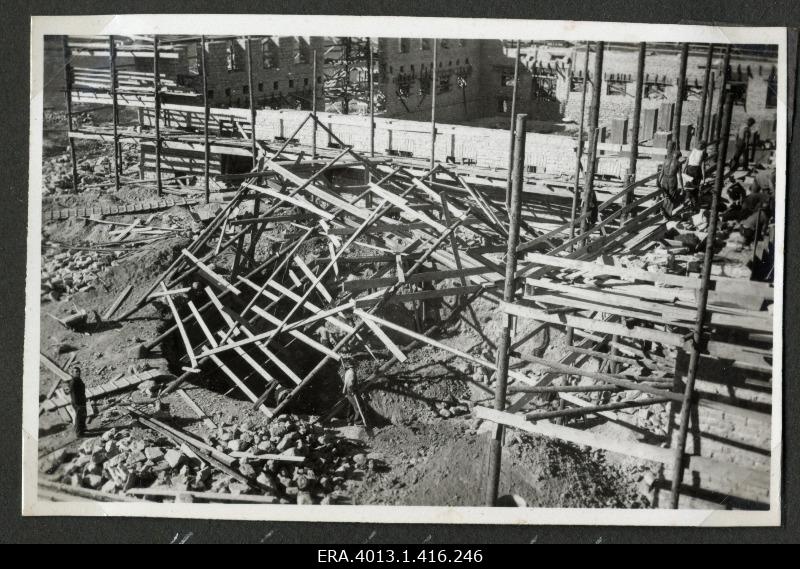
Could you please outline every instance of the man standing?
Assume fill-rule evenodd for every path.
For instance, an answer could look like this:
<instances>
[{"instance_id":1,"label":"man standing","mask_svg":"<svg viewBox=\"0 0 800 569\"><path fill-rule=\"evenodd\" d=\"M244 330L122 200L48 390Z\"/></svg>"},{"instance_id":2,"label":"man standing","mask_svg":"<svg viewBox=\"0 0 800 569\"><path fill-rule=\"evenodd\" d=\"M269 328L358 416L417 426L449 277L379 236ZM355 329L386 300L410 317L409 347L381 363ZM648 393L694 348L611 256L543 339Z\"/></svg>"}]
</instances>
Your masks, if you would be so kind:
<instances>
[{"instance_id":1,"label":"man standing","mask_svg":"<svg viewBox=\"0 0 800 569\"><path fill-rule=\"evenodd\" d=\"M342 393L348 400L350 408L347 417L348 423L355 424L360 414L362 414L360 406L359 397L357 390L357 383L356 374L349 357L346 356L342 358L343 380L343 388Z\"/></svg>"},{"instance_id":2,"label":"man standing","mask_svg":"<svg viewBox=\"0 0 800 569\"><path fill-rule=\"evenodd\" d=\"M690 177L690 181L685 185L686 195L692 208L696 211L699 201L700 189L705 180L706 176L705 161L707 160L706 143L698 140L695 144L689 155L685 169L685 174Z\"/></svg>"},{"instance_id":3,"label":"man standing","mask_svg":"<svg viewBox=\"0 0 800 569\"><path fill-rule=\"evenodd\" d=\"M748 146L750 142L751 134L751 127L755 124L755 120L751 117L747 119L746 124L742 125L737 132L734 155L731 161L730 167L732 172L736 171L741 166L747 169L748 163Z\"/></svg>"},{"instance_id":4,"label":"man standing","mask_svg":"<svg viewBox=\"0 0 800 569\"><path fill-rule=\"evenodd\" d=\"M81 437L85 434L87 410L86 409L86 390L85 385L81 377L81 371L79 367L75 366L71 369L71 377L69 381L69 390L71 403L75 417L74 421L74 430L76 437Z\"/></svg>"},{"instance_id":5,"label":"man standing","mask_svg":"<svg viewBox=\"0 0 800 569\"><path fill-rule=\"evenodd\" d=\"M664 196L661 204L663 213L666 218L670 219L674 208L679 204L682 198L682 193L680 189L681 179L679 181L679 175L681 168L680 157L681 155L674 141L670 141L667 148L667 153L664 161L662 164L657 177L657 184Z\"/></svg>"}]
</instances>

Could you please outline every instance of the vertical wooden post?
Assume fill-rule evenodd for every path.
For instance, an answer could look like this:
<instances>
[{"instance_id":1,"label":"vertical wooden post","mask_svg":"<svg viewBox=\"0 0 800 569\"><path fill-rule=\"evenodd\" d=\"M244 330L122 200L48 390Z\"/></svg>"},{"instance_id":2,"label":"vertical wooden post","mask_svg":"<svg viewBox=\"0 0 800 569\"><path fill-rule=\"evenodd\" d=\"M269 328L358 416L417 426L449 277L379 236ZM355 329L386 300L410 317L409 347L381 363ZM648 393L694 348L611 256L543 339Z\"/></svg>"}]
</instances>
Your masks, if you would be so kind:
<instances>
[{"instance_id":1,"label":"vertical wooden post","mask_svg":"<svg viewBox=\"0 0 800 569\"><path fill-rule=\"evenodd\" d=\"M709 44L706 58L701 98L700 105L700 112L697 127L697 139L701 141L705 141L706 134L705 127L706 109L710 83L711 68L713 60L714 44Z\"/></svg>"},{"instance_id":2,"label":"vertical wooden post","mask_svg":"<svg viewBox=\"0 0 800 569\"><path fill-rule=\"evenodd\" d=\"M369 118L370 126L369 139L370 157L374 157L375 153L375 131L374 108L374 91L373 52L372 39L367 37L368 57L368 80L369 102ZM372 208L373 204L372 194L370 191L365 198L365 203L367 208ZM370 169L365 167L365 184L371 183L371 174Z\"/></svg>"},{"instance_id":3,"label":"vertical wooden post","mask_svg":"<svg viewBox=\"0 0 800 569\"><path fill-rule=\"evenodd\" d=\"M435 37L433 40L433 48L431 90L431 143L430 166L431 171L435 166L435 153L436 131L435 111L436 107L437 75L437 47L438 41Z\"/></svg>"},{"instance_id":4,"label":"vertical wooden post","mask_svg":"<svg viewBox=\"0 0 800 569\"><path fill-rule=\"evenodd\" d=\"M635 97L630 136L630 152L627 184L630 185L636 182L641 111L644 81L646 50L646 43L642 41L639 45L639 51L637 67L637 81L635 91ZM625 206L629 205L633 202L634 196L634 191L630 191L625 198ZM628 217L627 213L624 218Z\"/></svg>"},{"instance_id":5,"label":"vertical wooden post","mask_svg":"<svg viewBox=\"0 0 800 569\"><path fill-rule=\"evenodd\" d=\"M597 134L599 117L603 67L604 41L596 42L596 54L592 100L589 118L590 142L582 202L581 235L586 232L588 225L588 219L589 203L594 200L594 191L593 187L596 168L596 160Z\"/></svg>"},{"instance_id":6,"label":"vertical wooden post","mask_svg":"<svg viewBox=\"0 0 800 569\"><path fill-rule=\"evenodd\" d=\"M724 115L722 124L723 130L719 143L714 190L708 222L709 226L697 308L690 358L684 390L684 395L680 413L678 437L676 443L672 476L671 499L671 508L675 509L678 507L684 464L686 442L694 395L694 389L700 354L707 304L717 227L719 201L724 180L725 160L730 132L733 96L730 92L724 96Z\"/></svg>"},{"instance_id":7,"label":"vertical wooden post","mask_svg":"<svg viewBox=\"0 0 800 569\"><path fill-rule=\"evenodd\" d=\"M201 35L201 64L204 112L204 189L205 204L210 202L210 155L209 132L209 123L210 113L208 97L208 72L206 56L207 45L205 35Z\"/></svg>"},{"instance_id":8,"label":"vertical wooden post","mask_svg":"<svg viewBox=\"0 0 800 569\"><path fill-rule=\"evenodd\" d=\"M686 76L688 57L689 43L682 43L678 77L677 82L675 109L673 124L672 140L674 141L677 149L681 151L681 143L680 138L682 114L684 96L686 89Z\"/></svg>"},{"instance_id":9,"label":"vertical wooden post","mask_svg":"<svg viewBox=\"0 0 800 569\"><path fill-rule=\"evenodd\" d=\"M117 192L120 188L120 158L118 134L118 123L119 119L117 95L116 47L114 35L109 35L109 42L110 78L110 87L112 102L113 141L114 157L114 166L115 188Z\"/></svg>"},{"instance_id":10,"label":"vertical wooden post","mask_svg":"<svg viewBox=\"0 0 800 569\"><path fill-rule=\"evenodd\" d=\"M68 42L68 36L62 36L63 46L64 67L65 79L65 97L67 120L67 140L70 154L72 169L72 178L73 192L77 194L79 185L75 146L74 140L71 136L73 128L72 99L72 77L71 54Z\"/></svg>"},{"instance_id":11,"label":"vertical wooden post","mask_svg":"<svg viewBox=\"0 0 800 569\"><path fill-rule=\"evenodd\" d=\"M255 95L253 85L253 78L251 44L251 36L245 36L246 48L246 67L248 78L249 103L251 126L251 139L252 167L256 171L258 162L256 136L256 108ZM254 224L254 231L258 224ZM255 215L257 218L257 211Z\"/></svg>"},{"instance_id":12,"label":"vertical wooden post","mask_svg":"<svg viewBox=\"0 0 800 569\"><path fill-rule=\"evenodd\" d=\"M503 297L505 302L514 302L516 291L517 248L519 239L526 136L526 114L519 114L517 118L514 151L513 180L509 216L510 222L508 236L505 270L504 292ZM501 411L505 409L510 355L512 316L507 314L497 350L497 378L496 382L494 408ZM485 505L490 507L496 504L498 494L502 455L503 424L496 424L494 434L490 441L489 476L485 499Z\"/></svg>"},{"instance_id":13,"label":"vertical wooden post","mask_svg":"<svg viewBox=\"0 0 800 569\"><path fill-rule=\"evenodd\" d=\"M368 37L369 63L369 94L370 132L370 156L375 157L375 124L374 101L374 75L373 52L372 39Z\"/></svg>"},{"instance_id":14,"label":"vertical wooden post","mask_svg":"<svg viewBox=\"0 0 800 569\"><path fill-rule=\"evenodd\" d=\"M576 150L576 157L575 180L571 211L569 237L571 241L574 237L575 233L575 220L580 189L580 179L581 161L583 149L585 109L586 97L588 78L588 65L590 49L590 42L586 41L586 45L584 65L580 115L580 120ZM570 246L570 251L574 250L574 244Z\"/></svg>"},{"instance_id":15,"label":"vertical wooden post","mask_svg":"<svg viewBox=\"0 0 800 569\"><path fill-rule=\"evenodd\" d=\"M312 159L316 159L317 153L317 126L318 128L317 118L317 50L313 50L312 76L312 114L313 118L312 131Z\"/></svg>"},{"instance_id":16,"label":"vertical wooden post","mask_svg":"<svg viewBox=\"0 0 800 569\"><path fill-rule=\"evenodd\" d=\"M158 35L154 35L154 58L153 67L154 89L154 109L155 131L155 150L156 172L157 194L160 198L163 194L161 167L161 145L160 124L161 106L160 85L159 62L159 40Z\"/></svg>"},{"instance_id":17,"label":"vertical wooden post","mask_svg":"<svg viewBox=\"0 0 800 569\"><path fill-rule=\"evenodd\" d=\"M731 44L726 45L723 61L721 62L719 97L717 115L714 130L714 134L713 138L717 140L716 148L719 148L719 141L723 124L722 119L724 110L725 98L725 94L727 90L728 72L728 68L730 64L731 52Z\"/></svg>"},{"instance_id":18,"label":"vertical wooden post","mask_svg":"<svg viewBox=\"0 0 800 569\"><path fill-rule=\"evenodd\" d=\"M506 208L510 207L511 197L512 173L514 162L514 151L515 129L517 100L518 78L520 59L520 40L516 40L516 49L514 73L513 78L512 101L511 105L509 131L508 173L506 189Z\"/></svg>"},{"instance_id":19,"label":"vertical wooden post","mask_svg":"<svg viewBox=\"0 0 800 569\"><path fill-rule=\"evenodd\" d=\"M710 80L705 119L703 142L707 143L711 141L713 137L713 127L711 120L715 87L715 74L713 71L710 76Z\"/></svg>"}]
</instances>

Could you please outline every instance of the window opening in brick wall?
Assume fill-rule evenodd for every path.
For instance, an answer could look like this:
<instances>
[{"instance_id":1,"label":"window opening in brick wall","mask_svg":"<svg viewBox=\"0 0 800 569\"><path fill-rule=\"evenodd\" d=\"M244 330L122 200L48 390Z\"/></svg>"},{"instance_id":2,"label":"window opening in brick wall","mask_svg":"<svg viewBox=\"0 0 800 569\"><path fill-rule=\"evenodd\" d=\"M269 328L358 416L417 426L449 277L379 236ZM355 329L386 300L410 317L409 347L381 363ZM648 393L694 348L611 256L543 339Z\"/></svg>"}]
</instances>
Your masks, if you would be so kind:
<instances>
[{"instance_id":1,"label":"window opening in brick wall","mask_svg":"<svg viewBox=\"0 0 800 569\"><path fill-rule=\"evenodd\" d=\"M267 38L261 41L262 59L262 67L265 69L278 69L280 66L280 51L278 43L275 38Z\"/></svg>"},{"instance_id":2,"label":"window opening in brick wall","mask_svg":"<svg viewBox=\"0 0 800 569\"><path fill-rule=\"evenodd\" d=\"M226 48L226 60L227 70L230 72L242 70L243 59L242 49L236 40L228 40Z\"/></svg>"}]
</instances>

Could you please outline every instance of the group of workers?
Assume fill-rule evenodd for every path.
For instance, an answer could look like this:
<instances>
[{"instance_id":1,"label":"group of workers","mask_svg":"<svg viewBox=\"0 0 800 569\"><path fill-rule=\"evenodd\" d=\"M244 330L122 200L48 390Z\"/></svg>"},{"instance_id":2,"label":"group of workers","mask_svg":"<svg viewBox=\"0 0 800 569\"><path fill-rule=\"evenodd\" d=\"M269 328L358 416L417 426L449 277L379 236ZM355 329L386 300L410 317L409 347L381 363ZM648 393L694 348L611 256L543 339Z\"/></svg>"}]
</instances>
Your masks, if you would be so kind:
<instances>
[{"instance_id":1,"label":"group of workers","mask_svg":"<svg viewBox=\"0 0 800 569\"><path fill-rule=\"evenodd\" d=\"M729 175L731 182L728 191L729 202L724 208L723 221L738 221L738 227L748 243L759 237L759 227L765 227L770 215L770 211L774 209L775 167L764 168L757 166L750 186L749 194L745 196L744 188L734 177L734 173L741 169L749 170L749 162L754 136L751 130L756 121L751 117L737 130L732 157L729 163ZM685 203L693 211L699 211L701 206L702 188L707 179L708 171L706 164L708 158L706 142L697 140L688 156L684 158L674 141L670 141L665 159L658 172L657 183L663 194L662 211L666 218L670 218L677 207Z\"/></svg>"}]
</instances>

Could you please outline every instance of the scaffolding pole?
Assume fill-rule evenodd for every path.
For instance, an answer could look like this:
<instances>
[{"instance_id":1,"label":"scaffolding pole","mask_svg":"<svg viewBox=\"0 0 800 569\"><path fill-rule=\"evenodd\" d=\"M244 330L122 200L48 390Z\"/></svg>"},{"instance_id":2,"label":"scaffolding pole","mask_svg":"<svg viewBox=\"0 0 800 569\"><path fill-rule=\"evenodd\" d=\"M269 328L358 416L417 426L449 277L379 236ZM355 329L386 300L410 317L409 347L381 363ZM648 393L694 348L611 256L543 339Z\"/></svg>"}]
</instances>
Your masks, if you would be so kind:
<instances>
[{"instance_id":1,"label":"scaffolding pole","mask_svg":"<svg viewBox=\"0 0 800 569\"><path fill-rule=\"evenodd\" d=\"M724 115L722 124L723 130L719 145L716 168L714 189L708 223L709 223L705 254L698 299L697 311L693 333L690 358L679 419L679 429L675 449L671 491L671 508L677 510L678 506L684 466L686 441L694 396L694 390L702 343L715 243L718 219L718 212L720 197L724 180L725 160L730 132L733 96L730 92L724 98Z\"/></svg>"},{"instance_id":2,"label":"scaffolding pole","mask_svg":"<svg viewBox=\"0 0 800 569\"><path fill-rule=\"evenodd\" d=\"M630 155L629 160L627 185L631 185L636 182L640 126L640 118L642 105L646 52L646 43L642 41L639 45L639 51L637 65L637 79L635 91L634 109L632 119L630 135ZM625 199L625 206L629 206L633 201L635 192L631 191L627 195ZM627 219L628 213L623 218L623 222Z\"/></svg>"},{"instance_id":3,"label":"scaffolding pole","mask_svg":"<svg viewBox=\"0 0 800 569\"><path fill-rule=\"evenodd\" d=\"M248 97L251 125L251 136L252 168L256 170L258 160L257 153L256 130L256 106L253 85L252 55L251 48L251 37L247 35L245 39L246 45L246 59L247 57L246 67L248 78ZM254 216L258 217L258 212L255 212Z\"/></svg>"},{"instance_id":4,"label":"scaffolding pole","mask_svg":"<svg viewBox=\"0 0 800 569\"><path fill-rule=\"evenodd\" d=\"M517 249L519 240L526 136L526 114L521 114L516 117L516 138L514 146L513 180L511 198L511 206L509 210L510 223L509 227L505 268L505 277L503 298L505 302L514 303L516 292ZM495 389L494 409L501 411L505 410L505 404L507 393L507 382L509 370L512 316L507 314L497 350L497 379ZM490 443L488 484L486 490L485 505L491 507L496 505L497 501L502 458L502 442L504 431L504 425L496 424Z\"/></svg>"},{"instance_id":5,"label":"scaffolding pole","mask_svg":"<svg viewBox=\"0 0 800 569\"><path fill-rule=\"evenodd\" d=\"M515 123L516 119L517 95L519 71L520 59L520 40L516 39L516 44L515 65L514 69L512 95L509 130L508 172L506 188L506 207L509 208L511 200L512 173L514 162Z\"/></svg>"},{"instance_id":6,"label":"scaffolding pole","mask_svg":"<svg viewBox=\"0 0 800 569\"><path fill-rule=\"evenodd\" d=\"M109 38L110 88L112 103L113 144L114 152L114 173L115 187L116 191L120 191L120 163L119 140L118 135L119 119L117 95L116 49L115 38L113 34Z\"/></svg>"},{"instance_id":7,"label":"scaffolding pole","mask_svg":"<svg viewBox=\"0 0 800 569\"><path fill-rule=\"evenodd\" d=\"M581 235L585 234L588 227L588 219L589 205L594 199L594 178L596 167L596 158L597 138L602 80L604 48L604 41L596 42L596 54L591 106L589 118L589 127L591 134L589 153L587 157L587 164L582 204Z\"/></svg>"},{"instance_id":8,"label":"scaffolding pole","mask_svg":"<svg viewBox=\"0 0 800 569\"><path fill-rule=\"evenodd\" d=\"M709 91L711 68L713 60L714 44L709 44L706 57L703 82L700 105L700 113L697 128L697 139L704 143L706 139L706 134L705 123L707 108L706 110Z\"/></svg>"},{"instance_id":9,"label":"scaffolding pole","mask_svg":"<svg viewBox=\"0 0 800 569\"><path fill-rule=\"evenodd\" d=\"M681 142L689 142L680 140L682 115L684 96L686 89L686 76L688 59L689 43L682 43L677 83L675 109L673 124L673 128L672 139L675 143L676 149L681 150Z\"/></svg>"},{"instance_id":10,"label":"scaffolding pole","mask_svg":"<svg viewBox=\"0 0 800 569\"><path fill-rule=\"evenodd\" d=\"M205 35L201 35L201 64L204 112L204 193L205 203L210 203L210 154L209 131L209 123L210 111L208 97L208 73L206 57L206 51L207 47Z\"/></svg>"},{"instance_id":11,"label":"scaffolding pole","mask_svg":"<svg viewBox=\"0 0 800 569\"><path fill-rule=\"evenodd\" d=\"M75 146L75 142L70 135L73 129L72 98L72 77L71 54L68 42L68 36L62 36L63 42L63 51L65 74L65 98L67 118L67 138L71 161L72 169L72 184L74 193L78 192L79 185Z\"/></svg>"},{"instance_id":12,"label":"scaffolding pole","mask_svg":"<svg viewBox=\"0 0 800 569\"><path fill-rule=\"evenodd\" d=\"M715 87L715 73L711 71L710 77L710 81L705 119L703 142L707 144L710 142L713 137L712 129L713 127L711 120Z\"/></svg>"},{"instance_id":13,"label":"scaffolding pole","mask_svg":"<svg viewBox=\"0 0 800 569\"><path fill-rule=\"evenodd\" d=\"M163 194L161 167L161 147L160 124L161 105L160 88L159 61L159 39L157 35L154 35L154 45L153 43L154 55L153 71L154 81L154 110L155 132L155 150L156 172L157 194L160 198Z\"/></svg>"},{"instance_id":14,"label":"scaffolding pole","mask_svg":"<svg viewBox=\"0 0 800 569\"><path fill-rule=\"evenodd\" d=\"M316 159L317 153L317 91L318 87L317 82L317 50L313 50L312 75L312 115L314 119L312 126L312 160Z\"/></svg>"},{"instance_id":15,"label":"scaffolding pole","mask_svg":"<svg viewBox=\"0 0 800 569\"><path fill-rule=\"evenodd\" d=\"M435 166L435 154L436 132L436 122L435 117L437 82L437 46L438 42L435 37L433 40L433 52L431 84L431 144L430 165L430 169L433 170ZM435 175L431 172L431 179Z\"/></svg>"},{"instance_id":16,"label":"scaffolding pole","mask_svg":"<svg viewBox=\"0 0 800 569\"><path fill-rule=\"evenodd\" d=\"M585 112L586 95L588 78L588 65L590 49L590 44L587 40L586 44L584 65L583 68L583 78L580 117L576 155L575 180L571 211L569 235L569 239L571 242L575 235L575 220L580 190L580 180L581 162L583 147ZM574 245L570 245L570 251L574 250Z\"/></svg>"},{"instance_id":17,"label":"scaffolding pole","mask_svg":"<svg viewBox=\"0 0 800 569\"><path fill-rule=\"evenodd\" d=\"M720 86L719 90L720 94L718 102L718 107L713 136L710 138L717 140L716 148L719 148L719 141L722 128L722 119L725 101L725 94L727 89L728 73L728 68L730 64L731 52L731 45L727 44L725 50L723 61L721 62L720 79Z\"/></svg>"}]
</instances>

